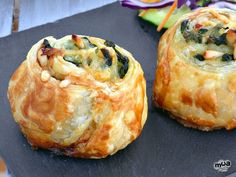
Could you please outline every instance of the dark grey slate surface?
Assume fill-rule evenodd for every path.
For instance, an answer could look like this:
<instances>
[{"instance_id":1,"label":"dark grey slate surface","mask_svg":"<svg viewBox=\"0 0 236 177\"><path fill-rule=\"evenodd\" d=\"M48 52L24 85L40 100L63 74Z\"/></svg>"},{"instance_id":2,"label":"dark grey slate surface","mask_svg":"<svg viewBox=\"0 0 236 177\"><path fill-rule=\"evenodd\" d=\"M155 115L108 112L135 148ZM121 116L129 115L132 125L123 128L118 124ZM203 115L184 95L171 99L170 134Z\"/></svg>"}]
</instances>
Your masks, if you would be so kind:
<instances>
[{"instance_id":1,"label":"dark grey slate surface","mask_svg":"<svg viewBox=\"0 0 236 177\"><path fill-rule=\"evenodd\" d=\"M20 0L19 4L20 3L19 7L20 11L19 18L19 31L20 31L31 28L37 26L60 19L71 16L72 15L90 10L116 1L117 0L96 0L98 1L92 0L40 0ZM63 11L62 9L63 6Z\"/></svg>"},{"instance_id":2,"label":"dark grey slate surface","mask_svg":"<svg viewBox=\"0 0 236 177\"><path fill-rule=\"evenodd\" d=\"M0 39L0 114L0 152L14 176L21 177L72 177L76 176L81 177L170 177L210 177L225 176L236 171L236 131L228 131L223 130L207 133L192 129L186 128L170 118L168 114L160 109L154 108L151 103L152 89L152 85L154 77L156 61L156 50L157 42L161 34L156 32L155 27L138 19L137 12L129 9L123 8L117 3L96 10L73 16L60 21L35 28ZM78 159L62 156L58 156L48 151L42 150L32 150L25 139L20 132L18 127L13 120L6 95L8 82L11 74L23 60L31 46L43 37L51 35L58 37L74 33L95 36L111 40L130 51L141 64L144 70L147 81L147 92L149 99L149 110L148 119L142 134L137 140L125 149L110 157L100 160L94 160ZM213 168L213 163L220 159L226 159L231 160L232 165L227 173L218 173Z\"/></svg>"}]
</instances>

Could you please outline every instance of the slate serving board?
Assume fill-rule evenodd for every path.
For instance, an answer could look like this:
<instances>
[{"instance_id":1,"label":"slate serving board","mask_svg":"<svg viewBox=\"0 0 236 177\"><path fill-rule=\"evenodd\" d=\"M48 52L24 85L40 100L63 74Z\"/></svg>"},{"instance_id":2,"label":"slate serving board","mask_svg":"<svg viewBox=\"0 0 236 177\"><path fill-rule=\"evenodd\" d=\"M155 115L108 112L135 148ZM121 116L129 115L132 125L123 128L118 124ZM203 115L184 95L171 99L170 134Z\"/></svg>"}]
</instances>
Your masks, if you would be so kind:
<instances>
[{"instance_id":1,"label":"slate serving board","mask_svg":"<svg viewBox=\"0 0 236 177\"><path fill-rule=\"evenodd\" d=\"M117 2L110 5L91 11L64 19L55 23L49 24L11 35L11 36L0 39L0 131L0 152L7 164L13 176L22 177L71 177L75 176L82 177L177 177L202 177L225 176L236 171L236 131L228 131L222 130L207 133L184 127L171 119L167 113L160 109L154 108L151 100L156 61L156 51L157 43L162 33L157 33L155 27L139 19L136 11L121 7ZM100 160L77 159L63 156L59 156L45 150L32 150L16 124L13 120L6 94L9 79L12 73L23 60L31 46L43 37L52 35L59 38L65 35L74 33L95 36L111 40L133 53L134 57L140 62L144 70L147 83L147 92L149 100L149 109L148 118L144 130L139 138L125 149L110 157ZM227 173L218 173L213 167L213 163L220 159L227 159L231 161L232 165Z\"/></svg>"}]
</instances>

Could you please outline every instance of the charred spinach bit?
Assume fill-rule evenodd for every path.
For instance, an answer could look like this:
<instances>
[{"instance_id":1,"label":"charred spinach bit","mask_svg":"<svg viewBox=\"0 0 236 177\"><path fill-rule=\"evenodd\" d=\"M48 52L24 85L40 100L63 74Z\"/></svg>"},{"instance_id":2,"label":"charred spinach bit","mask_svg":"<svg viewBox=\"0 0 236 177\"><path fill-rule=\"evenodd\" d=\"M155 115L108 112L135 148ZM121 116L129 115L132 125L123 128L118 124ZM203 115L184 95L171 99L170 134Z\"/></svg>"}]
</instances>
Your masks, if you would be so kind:
<instances>
[{"instance_id":1,"label":"charred spinach bit","mask_svg":"<svg viewBox=\"0 0 236 177\"><path fill-rule=\"evenodd\" d=\"M189 20L184 20L181 24L181 32L182 34L188 30L189 30L189 22L190 24Z\"/></svg>"},{"instance_id":2,"label":"charred spinach bit","mask_svg":"<svg viewBox=\"0 0 236 177\"><path fill-rule=\"evenodd\" d=\"M98 46L92 43L91 42L87 37L82 37L82 39L87 41L89 45L90 48L94 48Z\"/></svg>"},{"instance_id":3,"label":"charred spinach bit","mask_svg":"<svg viewBox=\"0 0 236 177\"><path fill-rule=\"evenodd\" d=\"M207 31L208 33L208 29L202 28L197 32L202 35L206 33Z\"/></svg>"},{"instance_id":4,"label":"charred spinach bit","mask_svg":"<svg viewBox=\"0 0 236 177\"><path fill-rule=\"evenodd\" d=\"M204 61L205 60L203 56L204 55L198 54L197 54L193 57L199 60L200 61Z\"/></svg>"},{"instance_id":5,"label":"charred spinach bit","mask_svg":"<svg viewBox=\"0 0 236 177\"><path fill-rule=\"evenodd\" d=\"M107 66L111 66L112 64L112 59L110 55L108 50L104 48L102 48L101 51L103 54L105 62Z\"/></svg>"},{"instance_id":6,"label":"charred spinach bit","mask_svg":"<svg viewBox=\"0 0 236 177\"><path fill-rule=\"evenodd\" d=\"M187 42L191 40L192 36L192 34L189 28L189 20L184 20L181 24L181 29L180 29L183 36Z\"/></svg>"},{"instance_id":7,"label":"charred spinach bit","mask_svg":"<svg viewBox=\"0 0 236 177\"><path fill-rule=\"evenodd\" d=\"M104 43L107 47L110 47L115 48L115 44L111 41L106 40Z\"/></svg>"},{"instance_id":8,"label":"charred spinach bit","mask_svg":"<svg viewBox=\"0 0 236 177\"><path fill-rule=\"evenodd\" d=\"M193 39L192 40L198 43L202 43L202 35L198 33L194 33L193 35Z\"/></svg>"},{"instance_id":9,"label":"charred spinach bit","mask_svg":"<svg viewBox=\"0 0 236 177\"><path fill-rule=\"evenodd\" d=\"M43 44L45 48L52 48L52 47L47 39L44 39Z\"/></svg>"},{"instance_id":10,"label":"charred spinach bit","mask_svg":"<svg viewBox=\"0 0 236 177\"><path fill-rule=\"evenodd\" d=\"M221 34L223 35L218 36L210 35L208 41L206 42L211 43L213 43L217 45L217 46L225 44L223 45L227 45L226 33Z\"/></svg>"},{"instance_id":11,"label":"charred spinach bit","mask_svg":"<svg viewBox=\"0 0 236 177\"><path fill-rule=\"evenodd\" d=\"M198 33L191 32L189 31L190 32L185 32L184 35L183 35L186 41L187 42L191 41L195 41L197 43L202 43L202 35Z\"/></svg>"},{"instance_id":12,"label":"charred spinach bit","mask_svg":"<svg viewBox=\"0 0 236 177\"><path fill-rule=\"evenodd\" d=\"M128 58L125 56L124 58L119 61L123 61L121 62L119 62L118 65L118 70L120 78L124 78L124 77L126 74L128 70L128 66L129 62Z\"/></svg>"},{"instance_id":13,"label":"charred spinach bit","mask_svg":"<svg viewBox=\"0 0 236 177\"><path fill-rule=\"evenodd\" d=\"M120 78L123 78L127 72L128 71L128 67L129 61L128 57L122 55L119 51L115 49L117 55L118 63L119 61L118 66L118 70Z\"/></svg>"},{"instance_id":14,"label":"charred spinach bit","mask_svg":"<svg viewBox=\"0 0 236 177\"><path fill-rule=\"evenodd\" d=\"M70 62L76 65L77 66L79 66L83 63L81 61L77 60L76 60L72 57L68 56L64 56L63 59L68 62Z\"/></svg>"},{"instance_id":15,"label":"charred spinach bit","mask_svg":"<svg viewBox=\"0 0 236 177\"><path fill-rule=\"evenodd\" d=\"M128 57L123 55L115 48L115 44L111 41L106 40L104 43L107 47L112 47L115 51L117 56L118 62L118 70L120 78L124 78L124 77L126 74L128 70L129 62L129 61Z\"/></svg>"},{"instance_id":16,"label":"charred spinach bit","mask_svg":"<svg viewBox=\"0 0 236 177\"><path fill-rule=\"evenodd\" d=\"M228 30L229 28L230 27L226 27L222 29Z\"/></svg>"},{"instance_id":17,"label":"charred spinach bit","mask_svg":"<svg viewBox=\"0 0 236 177\"><path fill-rule=\"evenodd\" d=\"M222 61L228 62L234 60L233 57L233 55L231 54L224 54L222 57Z\"/></svg>"}]
</instances>

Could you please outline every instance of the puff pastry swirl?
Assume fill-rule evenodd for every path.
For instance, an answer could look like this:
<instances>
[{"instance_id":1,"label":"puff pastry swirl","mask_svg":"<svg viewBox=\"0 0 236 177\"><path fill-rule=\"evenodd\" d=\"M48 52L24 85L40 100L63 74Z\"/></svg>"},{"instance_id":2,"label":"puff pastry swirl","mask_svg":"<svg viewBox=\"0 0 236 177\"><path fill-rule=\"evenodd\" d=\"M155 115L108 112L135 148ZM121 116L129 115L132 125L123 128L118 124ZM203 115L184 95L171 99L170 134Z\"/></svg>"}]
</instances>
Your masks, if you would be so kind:
<instances>
[{"instance_id":1,"label":"puff pastry swirl","mask_svg":"<svg viewBox=\"0 0 236 177\"><path fill-rule=\"evenodd\" d=\"M93 37L76 35L69 35L57 40L52 37L47 37L41 40L32 47L26 58L12 76L9 83L8 96L15 121L19 124L22 131L32 146L53 150L70 156L88 158L102 158L112 154L125 147L136 138L141 132L147 117L147 109L146 84L141 66L133 57L129 52L110 41L105 40Z\"/></svg>"},{"instance_id":2,"label":"puff pastry swirl","mask_svg":"<svg viewBox=\"0 0 236 177\"><path fill-rule=\"evenodd\" d=\"M155 80L153 90L154 94L153 98L156 105L169 111L172 115L184 125L205 130L219 129L220 128L232 129L236 127L236 13L232 11L224 9L203 8L186 15L179 19L178 22L163 35L160 41L158 51L158 61Z\"/></svg>"}]
</instances>

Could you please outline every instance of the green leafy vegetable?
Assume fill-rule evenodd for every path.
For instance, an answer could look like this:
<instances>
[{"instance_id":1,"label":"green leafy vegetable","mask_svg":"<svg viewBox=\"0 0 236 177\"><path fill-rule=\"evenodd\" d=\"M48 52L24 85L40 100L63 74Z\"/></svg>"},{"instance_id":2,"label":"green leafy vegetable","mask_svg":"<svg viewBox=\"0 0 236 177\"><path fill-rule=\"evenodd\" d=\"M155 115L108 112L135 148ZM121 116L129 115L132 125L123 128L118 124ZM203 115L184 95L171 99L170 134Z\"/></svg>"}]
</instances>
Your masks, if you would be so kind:
<instances>
[{"instance_id":1,"label":"green leafy vegetable","mask_svg":"<svg viewBox=\"0 0 236 177\"><path fill-rule=\"evenodd\" d=\"M156 9L152 9L148 10L143 14L145 15L139 16L143 19L152 23L156 25L159 25L163 20L167 14L169 10L170 7L164 7L166 8ZM187 6L183 6L180 8L175 10L175 11L168 20L166 24L164 26L165 28L169 28L171 26L183 15L191 11Z\"/></svg>"}]
</instances>

